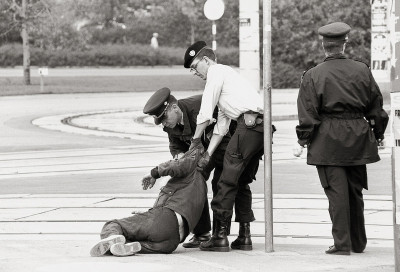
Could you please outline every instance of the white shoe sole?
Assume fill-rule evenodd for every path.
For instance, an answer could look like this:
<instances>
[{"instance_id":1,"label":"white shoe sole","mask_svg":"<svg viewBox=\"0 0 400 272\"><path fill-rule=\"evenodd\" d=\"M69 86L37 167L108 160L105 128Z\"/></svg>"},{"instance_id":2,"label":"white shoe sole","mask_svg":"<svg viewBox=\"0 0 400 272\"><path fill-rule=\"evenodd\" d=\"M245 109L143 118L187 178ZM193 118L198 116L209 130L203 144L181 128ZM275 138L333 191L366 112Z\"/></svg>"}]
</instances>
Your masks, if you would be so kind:
<instances>
[{"instance_id":1,"label":"white shoe sole","mask_svg":"<svg viewBox=\"0 0 400 272\"><path fill-rule=\"evenodd\" d=\"M99 241L97 244L93 246L90 252L90 255L93 257L98 257L103 255L110 249L112 245L122 243L123 245L126 241L125 237L122 235L112 235Z\"/></svg>"},{"instance_id":2,"label":"white shoe sole","mask_svg":"<svg viewBox=\"0 0 400 272\"><path fill-rule=\"evenodd\" d=\"M111 246L110 250L113 255L118 256L129 256L133 255L141 250L141 244L138 242L131 242L133 243L122 244L124 243L115 244Z\"/></svg>"}]
</instances>

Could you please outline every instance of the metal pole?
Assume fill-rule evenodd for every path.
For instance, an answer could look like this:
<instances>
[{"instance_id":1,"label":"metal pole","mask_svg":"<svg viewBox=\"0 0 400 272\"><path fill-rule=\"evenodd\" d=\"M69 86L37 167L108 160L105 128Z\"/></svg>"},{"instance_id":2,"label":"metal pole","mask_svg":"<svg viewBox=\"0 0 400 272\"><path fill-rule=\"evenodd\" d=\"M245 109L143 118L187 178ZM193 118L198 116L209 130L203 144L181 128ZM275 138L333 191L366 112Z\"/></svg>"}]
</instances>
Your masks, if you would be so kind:
<instances>
[{"instance_id":1,"label":"metal pole","mask_svg":"<svg viewBox=\"0 0 400 272\"><path fill-rule=\"evenodd\" d=\"M43 74L41 74L40 77L40 90L42 94L44 91L44 81Z\"/></svg>"},{"instance_id":2,"label":"metal pole","mask_svg":"<svg viewBox=\"0 0 400 272\"><path fill-rule=\"evenodd\" d=\"M391 61L391 108L391 120L393 136L392 158L392 182L393 204L393 220L394 242L395 271L400 272L400 170L400 100L400 53L400 23L398 19L400 15L400 0L392 0L388 2L389 15L391 19L390 31L392 52Z\"/></svg>"},{"instance_id":3,"label":"metal pole","mask_svg":"<svg viewBox=\"0 0 400 272\"><path fill-rule=\"evenodd\" d=\"M212 49L215 51L217 47L216 38L216 23L214 19L212 22L212 34L213 38L212 45Z\"/></svg>"},{"instance_id":4,"label":"metal pole","mask_svg":"<svg viewBox=\"0 0 400 272\"><path fill-rule=\"evenodd\" d=\"M271 27L271 0L263 0L263 81L264 103L264 189L265 223L265 251L268 253L273 251L273 211L272 178L272 150L271 105Z\"/></svg>"}]
</instances>

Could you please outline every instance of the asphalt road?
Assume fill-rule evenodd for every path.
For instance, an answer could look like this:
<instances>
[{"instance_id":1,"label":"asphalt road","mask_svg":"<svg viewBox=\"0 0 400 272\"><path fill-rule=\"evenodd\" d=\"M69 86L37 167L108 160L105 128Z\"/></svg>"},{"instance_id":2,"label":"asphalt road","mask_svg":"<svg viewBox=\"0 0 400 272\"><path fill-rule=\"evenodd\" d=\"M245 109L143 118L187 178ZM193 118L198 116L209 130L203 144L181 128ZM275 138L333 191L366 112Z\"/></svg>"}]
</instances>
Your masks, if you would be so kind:
<instances>
[{"instance_id":1,"label":"asphalt road","mask_svg":"<svg viewBox=\"0 0 400 272\"><path fill-rule=\"evenodd\" d=\"M147 92L133 93L95 94L80 94L17 96L0 97L0 162L0 194L30 193L35 194L71 193L142 193L140 179L152 166L169 159L168 148L164 141L129 139L76 134L44 129L33 125L32 121L42 117L64 114L71 115L108 110L141 111L144 104L151 94ZM297 121L279 121L274 124L279 128L274 137L274 154L280 158L273 160L273 192L281 194L323 194L315 168L306 164L304 159L297 159L290 155L291 147L295 142L294 127ZM384 151L381 162L368 166L370 189L367 193L376 195L378 194L391 195L391 169L389 151ZM256 181L251 186L254 193L263 193L263 162L261 162ZM179 92L178 98L194 94L193 92ZM53 164L57 164L57 171L46 170ZM152 190L143 192L154 193L161 184ZM154 145L156 149L150 150L146 147ZM93 152L89 155L84 155L88 152ZM125 155L121 155L121 149Z\"/></svg>"}]
</instances>

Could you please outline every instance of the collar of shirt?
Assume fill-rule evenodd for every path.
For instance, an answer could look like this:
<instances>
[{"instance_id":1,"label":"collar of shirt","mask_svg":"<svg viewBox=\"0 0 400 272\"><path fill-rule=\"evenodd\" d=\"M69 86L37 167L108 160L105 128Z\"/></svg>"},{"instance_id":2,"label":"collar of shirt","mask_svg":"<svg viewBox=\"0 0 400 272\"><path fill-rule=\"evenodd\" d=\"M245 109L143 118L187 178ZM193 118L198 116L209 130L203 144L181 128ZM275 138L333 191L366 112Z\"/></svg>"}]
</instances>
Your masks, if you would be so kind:
<instances>
[{"instance_id":1,"label":"collar of shirt","mask_svg":"<svg viewBox=\"0 0 400 272\"><path fill-rule=\"evenodd\" d=\"M324 59L324 63L326 61L337 59L346 59L346 56L343 55L345 54L339 53L335 54L333 54L329 56Z\"/></svg>"}]
</instances>

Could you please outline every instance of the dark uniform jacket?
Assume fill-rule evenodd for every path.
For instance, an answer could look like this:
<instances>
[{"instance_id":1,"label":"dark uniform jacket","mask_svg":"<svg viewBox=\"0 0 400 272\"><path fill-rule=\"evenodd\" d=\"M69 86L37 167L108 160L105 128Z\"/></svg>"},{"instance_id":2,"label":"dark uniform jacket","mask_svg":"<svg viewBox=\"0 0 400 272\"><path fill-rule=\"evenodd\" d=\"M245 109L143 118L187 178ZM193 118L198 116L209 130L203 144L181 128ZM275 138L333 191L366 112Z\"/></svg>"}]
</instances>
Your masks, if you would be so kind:
<instances>
[{"instance_id":1,"label":"dark uniform jacket","mask_svg":"<svg viewBox=\"0 0 400 272\"><path fill-rule=\"evenodd\" d=\"M169 141L169 146L172 157L180 153L185 153L189 148L191 141L190 141L193 136L196 129L196 123L201 104L202 95L197 95L187 98L178 100L178 105L181 110L183 114L184 127L178 125L173 128L164 127L164 131L168 133ZM207 127L202 137L202 142L205 148L209 147L208 146L209 142L207 135L212 136L212 132L215 124L215 122ZM223 140L221 147L226 145L229 141L230 135L227 135ZM217 118L217 109L214 113L214 118Z\"/></svg>"},{"instance_id":2,"label":"dark uniform jacket","mask_svg":"<svg viewBox=\"0 0 400 272\"><path fill-rule=\"evenodd\" d=\"M161 188L159 196L154 205L154 207L164 206L178 213L184 217L188 224L189 231L192 232L200 218L206 201L207 187L203 174L196 169L197 163L204 150L203 148L196 147L184 154L184 156L178 160L173 160L160 164L157 169L160 176L171 176L171 178L164 187Z\"/></svg>"},{"instance_id":3,"label":"dark uniform jacket","mask_svg":"<svg viewBox=\"0 0 400 272\"><path fill-rule=\"evenodd\" d=\"M383 103L382 95L367 65L361 62L349 59L340 53L326 58L324 62L309 70L303 76L297 101L299 122L296 131L300 145L308 144L307 163L313 165L332 165L341 166L362 165L380 160L377 148L377 139L383 139L388 120L388 116L382 107Z\"/></svg>"}]
</instances>

